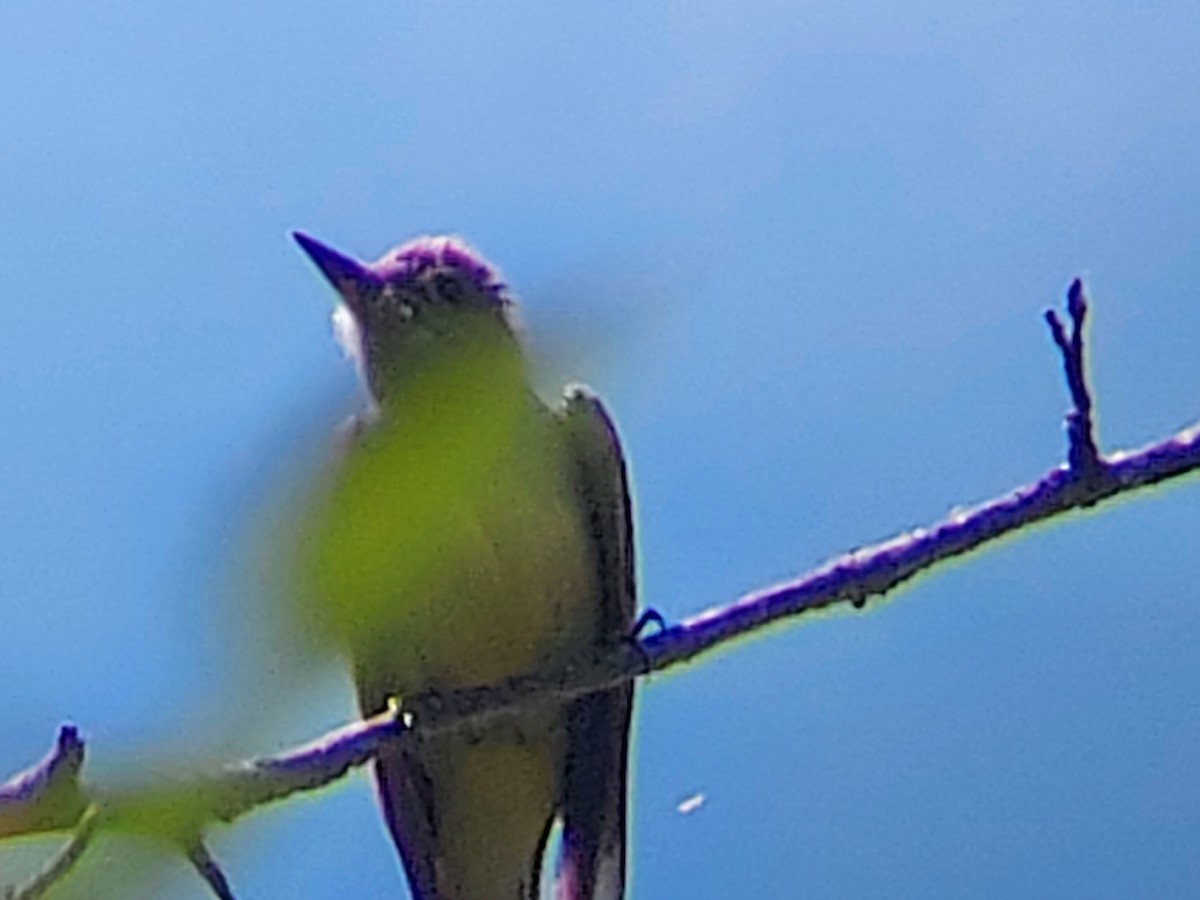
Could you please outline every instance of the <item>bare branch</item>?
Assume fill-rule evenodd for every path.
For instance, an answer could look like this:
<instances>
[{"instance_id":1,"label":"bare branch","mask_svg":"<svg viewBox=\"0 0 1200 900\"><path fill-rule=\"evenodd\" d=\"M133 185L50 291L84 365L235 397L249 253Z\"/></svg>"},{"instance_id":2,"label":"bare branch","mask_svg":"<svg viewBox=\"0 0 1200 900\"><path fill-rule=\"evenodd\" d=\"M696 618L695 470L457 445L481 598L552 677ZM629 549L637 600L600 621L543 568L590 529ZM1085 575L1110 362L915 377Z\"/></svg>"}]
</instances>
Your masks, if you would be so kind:
<instances>
[{"instance_id":1,"label":"bare branch","mask_svg":"<svg viewBox=\"0 0 1200 900\"><path fill-rule=\"evenodd\" d=\"M441 693L425 692L403 699L401 717L386 713L342 729L300 751L240 764L215 779L228 787L227 803L220 809L220 819L231 820L258 805L298 791L321 787L372 757L383 744L407 739L408 725L429 732L473 725L553 697L564 699L589 693L691 660L721 644L775 622L848 602L860 607L925 570L1027 526L1073 509L1089 507L1120 493L1146 487L1200 468L1200 428L1198 424L1167 440L1144 449L1099 460L1096 476L1083 481L1065 466L1052 471L1036 483L969 510L954 512L940 523L834 559L809 575L756 593L663 630L638 644L622 643L593 660L557 675L535 674L513 678L502 684Z\"/></svg>"},{"instance_id":2,"label":"bare branch","mask_svg":"<svg viewBox=\"0 0 1200 900\"><path fill-rule=\"evenodd\" d=\"M1114 495L1158 483L1200 467L1200 425L1196 425L1163 442L1137 451L1097 460L1094 474L1082 482L1070 468L1058 468L1031 485L967 511L954 512L940 523L840 557L802 578L745 597L730 606L703 614L646 640L642 646L654 671L694 657L720 643L776 621L847 601L861 607L871 597L878 597L922 571L1027 526L1077 508L1090 507Z\"/></svg>"},{"instance_id":3,"label":"bare branch","mask_svg":"<svg viewBox=\"0 0 1200 900\"><path fill-rule=\"evenodd\" d=\"M522 675L499 684L440 693L429 691L403 698L398 709L339 729L312 743L280 755L239 762L208 776L180 781L189 803L185 847L189 857L219 898L231 896L227 881L198 839L205 824L217 820L229 822L262 805L329 784L374 757L383 746L410 739L412 730L435 731L474 725L553 698L564 699L607 688L693 659L717 646L768 625L847 602L860 607L933 566L1019 530L1074 509L1090 507L1116 495L1163 482L1200 468L1200 423L1144 449L1101 457L1093 435L1092 401L1084 376L1083 328L1087 304L1077 279L1067 294L1072 327L1069 337L1057 313L1045 315L1060 352L1074 409L1068 414L1069 465L1057 467L1035 482L973 508L953 511L942 521L834 559L805 576L745 596L730 605L705 612L643 640L620 641L562 672ZM70 826L89 803L77 781L84 748L74 728L65 725L48 759L0 787L0 837ZM123 806L137 807L138 795L98 794L92 800L106 812L105 821L119 823Z\"/></svg>"},{"instance_id":4,"label":"bare branch","mask_svg":"<svg viewBox=\"0 0 1200 900\"><path fill-rule=\"evenodd\" d=\"M393 741L406 730L393 713L384 713L333 731L311 743L278 756L257 758L234 764L207 778L201 789L210 793L212 818L230 822L256 807L282 799L296 792L320 788L342 777L351 769L362 765L372 759L380 748Z\"/></svg>"}]
</instances>

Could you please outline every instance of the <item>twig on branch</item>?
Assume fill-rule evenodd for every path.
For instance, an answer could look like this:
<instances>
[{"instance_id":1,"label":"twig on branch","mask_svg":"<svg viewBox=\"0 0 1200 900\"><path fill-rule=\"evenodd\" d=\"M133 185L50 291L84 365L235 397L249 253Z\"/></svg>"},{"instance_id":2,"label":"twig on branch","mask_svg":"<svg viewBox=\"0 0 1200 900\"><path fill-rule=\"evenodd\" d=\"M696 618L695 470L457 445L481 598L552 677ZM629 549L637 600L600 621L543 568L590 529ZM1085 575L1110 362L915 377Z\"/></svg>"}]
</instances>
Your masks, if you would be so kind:
<instances>
[{"instance_id":1,"label":"twig on branch","mask_svg":"<svg viewBox=\"0 0 1200 900\"><path fill-rule=\"evenodd\" d=\"M35 900L42 897L55 885L64 878L79 860L88 847L96 829L98 810L94 807L89 807L81 817L70 839L48 862L45 866L28 881L14 889L6 889L2 895L5 900Z\"/></svg>"},{"instance_id":2,"label":"twig on branch","mask_svg":"<svg viewBox=\"0 0 1200 900\"><path fill-rule=\"evenodd\" d=\"M236 900L227 878L202 841L197 839L187 848L186 855L200 876L210 888L219 900Z\"/></svg>"},{"instance_id":3,"label":"twig on branch","mask_svg":"<svg viewBox=\"0 0 1200 900\"><path fill-rule=\"evenodd\" d=\"M708 611L640 641L623 641L563 672L514 677L501 684L440 693L429 691L403 698L399 710L346 726L308 745L280 755L241 762L184 785L190 798L202 799L193 809L201 824L215 820L230 822L255 808L302 791L322 787L372 758L383 746L410 739L411 730L439 731L477 724L551 698L565 699L599 690L691 660L721 644L773 623L847 602L859 608L929 568L1017 530L1073 509L1090 507L1117 494L1152 485L1200 468L1200 424L1138 451L1100 456L1093 433L1092 400L1085 381L1083 331L1087 305L1078 279L1068 290L1067 308L1073 325L1069 337L1057 313L1045 315L1060 352L1073 406L1067 418L1069 464L1054 469L1034 483L970 509L954 511L941 522L838 557L806 576L748 595L727 606ZM83 748L74 729L64 728L52 757L0 788L0 836L71 825L74 820L62 810L46 817L41 799L48 783L62 779L76 819L86 804L76 779ZM196 843L203 856L188 855L203 875L207 853ZM94 802L119 806L121 801L113 795ZM55 775L59 766L69 774Z\"/></svg>"},{"instance_id":4,"label":"twig on branch","mask_svg":"<svg viewBox=\"0 0 1200 900\"><path fill-rule=\"evenodd\" d=\"M1073 327L1069 339L1057 314L1050 310L1046 315L1055 343L1059 347L1074 408L1068 413L1069 465L1051 471L1035 483L966 511L957 511L940 523L840 557L802 578L748 596L727 607L713 610L646 640L643 645L653 671L692 658L722 642L772 622L848 601L859 607L933 565L965 553L1009 533L1070 510L1094 505L1118 493L1152 485L1200 467L1200 425L1193 426L1166 440L1137 451L1100 457L1093 434L1092 403L1084 373L1083 327L1087 309L1082 283L1076 278L1068 289L1067 304Z\"/></svg>"},{"instance_id":5,"label":"twig on branch","mask_svg":"<svg viewBox=\"0 0 1200 900\"><path fill-rule=\"evenodd\" d=\"M80 818L88 804L80 789L79 774L84 758L84 745L76 727L66 723L60 728L54 745L45 757L33 766L0 785L0 839L11 835L60 830L72 827Z\"/></svg>"},{"instance_id":6,"label":"twig on branch","mask_svg":"<svg viewBox=\"0 0 1200 900\"><path fill-rule=\"evenodd\" d=\"M1087 312L1087 303L1081 280L1075 279L1069 286L1067 308L1073 326L1069 339L1057 311L1050 309L1044 314L1054 340L1062 355L1064 372L1074 406L1066 421L1068 436L1068 460L1071 470L1084 478L1094 477L1100 465L1100 454L1095 440L1092 413L1092 398L1086 381L1083 330Z\"/></svg>"}]
</instances>

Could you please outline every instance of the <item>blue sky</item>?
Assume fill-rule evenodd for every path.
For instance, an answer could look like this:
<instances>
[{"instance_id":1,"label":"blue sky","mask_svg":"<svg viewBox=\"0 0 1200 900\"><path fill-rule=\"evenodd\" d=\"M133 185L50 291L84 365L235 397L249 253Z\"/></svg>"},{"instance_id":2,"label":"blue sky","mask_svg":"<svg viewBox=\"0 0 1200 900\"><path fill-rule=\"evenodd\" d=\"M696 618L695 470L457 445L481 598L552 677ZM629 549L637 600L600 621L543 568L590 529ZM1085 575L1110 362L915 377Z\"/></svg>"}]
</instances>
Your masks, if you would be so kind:
<instances>
[{"instance_id":1,"label":"blue sky","mask_svg":"<svg viewBox=\"0 0 1200 900\"><path fill-rule=\"evenodd\" d=\"M643 599L674 620L1032 480L1062 459L1065 391L1040 315L1081 274L1095 303L1090 336L1102 444L1111 450L1152 441L1200 417L1200 254L1200 15L1192 3L813 3L730 0L690 3L212 3L181 8L139 0L104 4L9 1L0 33L0 288L0 409L9 427L0 452L1 773L39 757L62 719L77 721L90 743L89 775L98 783L287 747L351 716L351 690L336 670L298 673L262 624L250 535L289 472L305 469L354 397L353 373L329 338L330 293L286 235L297 227L364 258L423 231L459 232L498 264L521 297L532 340L552 373L591 381L618 415L637 482ZM919 580L882 605L764 634L644 686L636 725L634 897L1193 897L1200 888L1199 498L1195 479L1055 523ZM398 872L361 775L331 791L259 813L214 839L240 897L403 897ZM207 896L182 865L171 861L147 895ZM0 848L0 876L22 871L49 843ZM122 865L127 849L106 843L80 882ZM677 804L700 793L705 804L685 815Z\"/></svg>"}]
</instances>

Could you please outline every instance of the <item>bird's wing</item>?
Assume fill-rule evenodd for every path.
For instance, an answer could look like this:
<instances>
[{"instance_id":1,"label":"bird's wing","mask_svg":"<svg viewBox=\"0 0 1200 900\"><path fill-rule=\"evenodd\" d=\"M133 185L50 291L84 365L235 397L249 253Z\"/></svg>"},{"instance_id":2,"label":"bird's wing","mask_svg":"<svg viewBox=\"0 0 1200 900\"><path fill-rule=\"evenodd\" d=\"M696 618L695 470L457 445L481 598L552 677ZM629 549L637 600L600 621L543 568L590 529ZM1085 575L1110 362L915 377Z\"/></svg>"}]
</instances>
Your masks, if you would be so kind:
<instances>
[{"instance_id":1,"label":"bird's wing","mask_svg":"<svg viewBox=\"0 0 1200 900\"><path fill-rule=\"evenodd\" d=\"M425 766L418 736L414 745L381 750L374 763L379 797L385 820L394 842L400 853L408 879L413 900L438 900L436 865L439 845L434 807L433 786ZM386 709L387 697L371 691L371 686L359 680L360 703L366 715Z\"/></svg>"},{"instance_id":2,"label":"bird's wing","mask_svg":"<svg viewBox=\"0 0 1200 900\"><path fill-rule=\"evenodd\" d=\"M626 823L627 759L634 684L630 683L574 700L568 710L568 747L561 804L563 828L562 854L555 882L555 900L620 900L624 896ZM613 422L599 399L584 387L571 387L566 394L562 417L577 469L578 493L582 497L601 586L595 626L601 648L629 638L636 610L632 509L624 456Z\"/></svg>"}]
</instances>

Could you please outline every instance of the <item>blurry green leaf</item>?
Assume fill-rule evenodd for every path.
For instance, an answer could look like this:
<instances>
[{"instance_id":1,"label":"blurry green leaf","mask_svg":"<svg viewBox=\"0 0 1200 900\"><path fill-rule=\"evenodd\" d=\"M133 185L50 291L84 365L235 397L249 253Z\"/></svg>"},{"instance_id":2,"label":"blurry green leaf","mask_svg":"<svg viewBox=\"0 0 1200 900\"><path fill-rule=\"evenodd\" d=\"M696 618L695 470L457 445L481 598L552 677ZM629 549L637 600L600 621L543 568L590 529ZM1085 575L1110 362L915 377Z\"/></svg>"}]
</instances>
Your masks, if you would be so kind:
<instances>
[{"instance_id":1,"label":"blurry green leaf","mask_svg":"<svg viewBox=\"0 0 1200 900\"><path fill-rule=\"evenodd\" d=\"M429 589L449 569L463 566L472 554L482 551L475 513L483 496L494 505L510 505L518 528L524 477L539 466L521 437L524 410L531 404L519 358L510 347L478 342L469 354L460 352L424 362L389 399L389 407L398 411L368 429L336 464L311 505L302 512L292 574L304 621L319 637L362 648L405 608L405 598Z\"/></svg>"},{"instance_id":2,"label":"blurry green leaf","mask_svg":"<svg viewBox=\"0 0 1200 900\"><path fill-rule=\"evenodd\" d=\"M199 834L212 820L220 798L198 781L189 784L177 783L156 785L130 790L105 799L103 827L107 831L160 839L173 844L185 843Z\"/></svg>"},{"instance_id":3,"label":"blurry green leaf","mask_svg":"<svg viewBox=\"0 0 1200 900\"><path fill-rule=\"evenodd\" d=\"M181 852L163 842L103 833L96 837L78 864L47 896L53 900L137 900L180 895L175 891L165 890L169 882L196 883L198 888L188 896L203 896L199 881Z\"/></svg>"}]
</instances>

